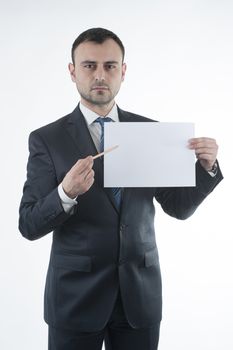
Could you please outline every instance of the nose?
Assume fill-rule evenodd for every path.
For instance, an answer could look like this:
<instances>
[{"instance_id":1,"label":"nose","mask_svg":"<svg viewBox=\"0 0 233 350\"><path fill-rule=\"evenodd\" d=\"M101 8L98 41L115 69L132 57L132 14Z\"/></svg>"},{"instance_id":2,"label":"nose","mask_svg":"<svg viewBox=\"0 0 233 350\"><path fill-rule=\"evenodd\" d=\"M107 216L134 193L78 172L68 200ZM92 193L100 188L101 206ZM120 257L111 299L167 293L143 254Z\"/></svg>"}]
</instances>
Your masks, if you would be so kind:
<instances>
[{"instance_id":1,"label":"nose","mask_svg":"<svg viewBox=\"0 0 233 350\"><path fill-rule=\"evenodd\" d=\"M95 71L95 80L98 81L104 81L105 79L105 74L104 67L102 65L98 65Z\"/></svg>"}]
</instances>

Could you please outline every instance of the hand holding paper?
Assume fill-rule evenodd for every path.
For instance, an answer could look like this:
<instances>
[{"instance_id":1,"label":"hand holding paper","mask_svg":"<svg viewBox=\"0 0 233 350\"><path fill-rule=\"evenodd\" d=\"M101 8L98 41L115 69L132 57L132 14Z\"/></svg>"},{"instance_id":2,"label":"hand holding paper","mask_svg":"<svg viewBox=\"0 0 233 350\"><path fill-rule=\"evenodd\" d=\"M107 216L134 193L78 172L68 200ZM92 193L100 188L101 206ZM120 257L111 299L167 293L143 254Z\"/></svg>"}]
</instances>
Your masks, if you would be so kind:
<instances>
[{"instance_id":1,"label":"hand holding paper","mask_svg":"<svg viewBox=\"0 0 233 350\"><path fill-rule=\"evenodd\" d=\"M189 141L189 148L194 150L197 157L200 161L201 164L206 171L210 171L216 161L218 149L218 146L215 139L205 137L202 137L198 138L194 138L190 140Z\"/></svg>"}]
</instances>

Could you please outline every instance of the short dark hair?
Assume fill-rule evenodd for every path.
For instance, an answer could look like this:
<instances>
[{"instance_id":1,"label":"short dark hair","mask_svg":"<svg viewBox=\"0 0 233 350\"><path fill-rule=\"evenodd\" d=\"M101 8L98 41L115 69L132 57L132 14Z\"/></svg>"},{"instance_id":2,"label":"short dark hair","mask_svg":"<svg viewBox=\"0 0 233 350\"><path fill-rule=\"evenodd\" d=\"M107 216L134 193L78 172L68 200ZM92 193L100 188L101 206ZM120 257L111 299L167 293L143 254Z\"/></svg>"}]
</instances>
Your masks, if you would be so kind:
<instances>
[{"instance_id":1,"label":"short dark hair","mask_svg":"<svg viewBox=\"0 0 233 350\"><path fill-rule=\"evenodd\" d=\"M121 49L123 58L122 59L123 62L125 54L125 49L123 44L122 42L116 34L109 30L102 28L91 28L81 33L75 40L72 46L71 55L73 64L75 63L74 54L75 49L82 43L91 41L96 43L101 44L108 39L112 39L118 44Z\"/></svg>"}]
</instances>

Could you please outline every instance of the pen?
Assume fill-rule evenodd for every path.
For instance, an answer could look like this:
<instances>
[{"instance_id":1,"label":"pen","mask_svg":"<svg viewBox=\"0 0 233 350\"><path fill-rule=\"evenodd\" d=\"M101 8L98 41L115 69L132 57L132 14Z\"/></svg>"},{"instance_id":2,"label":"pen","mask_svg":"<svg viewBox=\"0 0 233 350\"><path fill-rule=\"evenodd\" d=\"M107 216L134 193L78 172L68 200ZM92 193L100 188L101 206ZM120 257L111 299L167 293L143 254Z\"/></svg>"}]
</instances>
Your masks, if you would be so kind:
<instances>
[{"instance_id":1,"label":"pen","mask_svg":"<svg viewBox=\"0 0 233 350\"><path fill-rule=\"evenodd\" d=\"M111 152L112 151L118 147L119 147L119 145L115 145L117 146L114 146L105 150L105 151L98 154L94 156L93 155L93 160L102 156L106 154L107 153Z\"/></svg>"}]
</instances>

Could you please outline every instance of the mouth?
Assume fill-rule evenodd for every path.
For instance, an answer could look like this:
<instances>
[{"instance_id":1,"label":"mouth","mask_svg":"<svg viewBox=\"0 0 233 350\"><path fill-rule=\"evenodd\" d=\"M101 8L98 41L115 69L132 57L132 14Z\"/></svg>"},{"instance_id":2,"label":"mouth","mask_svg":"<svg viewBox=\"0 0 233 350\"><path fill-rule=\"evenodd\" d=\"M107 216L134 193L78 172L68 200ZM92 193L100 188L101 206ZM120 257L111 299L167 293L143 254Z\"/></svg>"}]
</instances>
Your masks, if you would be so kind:
<instances>
[{"instance_id":1,"label":"mouth","mask_svg":"<svg viewBox=\"0 0 233 350\"><path fill-rule=\"evenodd\" d=\"M107 86L94 86L94 88L93 86L91 90L100 91L104 91L109 90Z\"/></svg>"}]
</instances>

